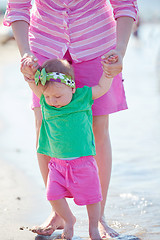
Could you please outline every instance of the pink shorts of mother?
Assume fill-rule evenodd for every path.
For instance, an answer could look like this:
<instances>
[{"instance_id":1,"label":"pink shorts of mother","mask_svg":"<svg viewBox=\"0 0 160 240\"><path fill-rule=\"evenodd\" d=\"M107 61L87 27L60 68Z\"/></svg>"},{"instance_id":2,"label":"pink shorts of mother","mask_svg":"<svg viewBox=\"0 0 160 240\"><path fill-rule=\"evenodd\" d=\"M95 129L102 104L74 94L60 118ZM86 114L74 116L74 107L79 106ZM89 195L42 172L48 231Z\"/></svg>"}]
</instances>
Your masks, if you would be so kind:
<instances>
[{"instance_id":1,"label":"pink shorts of mother","mask_svg":"<svg viewBox=\"0 0 160 240\"><path fill-rule=\"evenodd\" d=\"M121 73L114 77L113 82L110 89L106 94L99 98L95 100L94 99L94 103L92 107L92 111L94 116L103 115L107 115L118 111L127 109L127 106L125 94L123 84L122 75ZM91 87L97 84L98 84L99 81L103 71L101 61L101 57L98 57L94 59L88 61L77 63L73 62L71 57L68 51L67 51L64 57L64 59L68 60L72 65L74 70L75 76L76 87L82 87L85 85ZM36 107L40 107L39 99L33 92L32 97L32 110ZM42 56L37 53L34 52L34 54L39 60L39 64L42 65L47 59L46 57Z\"/></svg>"},{"instance_id":2,"label":"pink shorts of mother","mask_svg":"<svg viewBox=\"0 0 160 240\"><path fill-rule=\"evenodd\" d=\"M97 203L102 200L102 196L100 182L98 174L98 168L95 160L93 156L85 156L81 157L71 160L65 160L54 158L51 159L48 166L49 167L49 171L47 185L47 199L50 201L56 200L64 198L73 198L75 203L78 205L87 205Z\"/></svg>"}]
</instances>

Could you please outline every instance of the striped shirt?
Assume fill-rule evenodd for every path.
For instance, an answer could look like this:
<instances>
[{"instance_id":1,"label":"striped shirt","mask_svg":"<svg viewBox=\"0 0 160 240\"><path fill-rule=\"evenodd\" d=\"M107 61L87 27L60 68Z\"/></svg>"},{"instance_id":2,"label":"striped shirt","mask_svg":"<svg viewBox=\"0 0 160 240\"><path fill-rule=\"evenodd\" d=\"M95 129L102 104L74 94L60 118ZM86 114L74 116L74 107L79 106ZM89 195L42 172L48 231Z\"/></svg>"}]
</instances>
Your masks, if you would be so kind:
<instances>
[{"instance_id":1,"label":"striped shirt","mask_svg":"<svg viewBox=\"0 0 160 240\"><path fill-rule=\"evenodd\" d=\"M136 0L110 0L110 4L107 0L35 0L32 8L31 0L8 0L8 4L4 20L4 25L10 26L12 22L19 20L23 20L29 23L29 38L31 50L49 58L57 57L62 59L68 49L72 58L76 62L86 61L102 55L115 47L116 43L116 26L115 19L122 16L129 16L136 20L137 12L137 4Z\"/></svg>"}]
</instances>

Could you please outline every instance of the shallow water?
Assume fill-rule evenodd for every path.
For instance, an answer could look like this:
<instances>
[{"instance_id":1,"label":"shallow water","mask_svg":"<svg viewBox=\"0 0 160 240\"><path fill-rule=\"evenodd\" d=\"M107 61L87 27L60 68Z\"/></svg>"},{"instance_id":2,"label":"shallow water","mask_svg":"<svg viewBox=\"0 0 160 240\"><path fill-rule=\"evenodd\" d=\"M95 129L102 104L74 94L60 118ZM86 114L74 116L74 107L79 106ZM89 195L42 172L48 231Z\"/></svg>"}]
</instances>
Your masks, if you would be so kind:
<instances>
[{"instance_id":1,"label":"shallow water","mask_svg":"<svg viewBox=\"0 0 160 240\"><path fill-rule=\"evenodd\" d=\"M159 186L160 180L160 99L160 80L157 68L158 51L160 50L160 26L156 25L145 25L140 28L139 39L132 38L125 58L124 71L124 82L129 109L128 110L113 114L110 118L110 130L113 153L113 164L112 175L107 204L106 209L106 216L110 225L116 230L122 234L129 235L134 235L144 240L160 240L160 219L159 215L160 203L160 190ZM8 65L2 64L1 73L0 92L0 120L0 146L1 158L15 165L29 177L36 181L38 187L42 189L43 196L40 203L44 210L44 214L39 212L31 221L41 223L48 213L49 207L45 199L45 192L40 174L38 168L34 146L35 141L34 122L34 118L33 113L30 109L30 92L19 71L19 59L16 59ZM88 237L88 222L85 207L78 207L74 205L72 200L68 201L77 217L77 223L75 229L75 236ZM127 237L122 239L131 240Z\"/></svg>"}]
</instances>

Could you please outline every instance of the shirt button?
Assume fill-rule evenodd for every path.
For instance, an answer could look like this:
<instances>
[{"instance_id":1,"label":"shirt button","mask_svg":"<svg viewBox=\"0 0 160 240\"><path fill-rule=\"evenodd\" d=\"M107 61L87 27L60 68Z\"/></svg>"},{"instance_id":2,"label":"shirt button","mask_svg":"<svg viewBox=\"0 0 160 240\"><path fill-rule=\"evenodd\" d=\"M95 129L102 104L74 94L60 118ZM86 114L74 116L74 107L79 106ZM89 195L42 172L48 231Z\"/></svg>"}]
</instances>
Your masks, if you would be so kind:
<instances>
[{"instance_id":1,"label":"shirt button","mask_svg":"<svg viewBox=\"0 0 160 240\"><path fill-rule=\"evenodd\" d=\"M67 17L68 15L69 14L65 11L64 13L63 11L63 15Z\"/></svg>"}]
</instances>

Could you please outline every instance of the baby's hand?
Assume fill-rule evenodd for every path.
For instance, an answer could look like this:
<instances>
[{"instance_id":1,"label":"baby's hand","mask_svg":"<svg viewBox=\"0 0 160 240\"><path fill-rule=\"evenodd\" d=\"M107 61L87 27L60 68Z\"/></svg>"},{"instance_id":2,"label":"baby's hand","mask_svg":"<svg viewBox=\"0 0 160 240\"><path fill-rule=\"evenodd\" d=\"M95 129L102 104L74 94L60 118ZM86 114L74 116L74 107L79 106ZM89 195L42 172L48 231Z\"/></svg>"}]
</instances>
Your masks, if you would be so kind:
<instances>
[{"instance_id":1,"label":"baby's hand","mask_svg":"<svg viewBox=\"0 0 160 240\"><path fill-rule=\"evenodd\" d=\"M38 61L38 59L31 53L28 53L24 54L24 55L21 60L21 68L20 66L21 71L23 74L26 81L30 82L34 82L34 77L37 70L39 66Z\"/></svg>"},{"instance_id":2,"label":"baby's hand","mask_svg":"<svg viewBox=\"0 0 160 240\"><path fill-rule=\"evenodd\" d=\"M111 50L107 53L105 54L100 58L102 58L102 62L101 62L103 66L104 67L102 67L106 77L111 78L112 78L119 74L122 70L123 58L121 54L118 50Z\"/></svg>"},{"instance_id":3,"label":"baby's hand","mask_svg":"<svg viewBox=\"0 0 160 240\"><path fill-rule=\"evenodd\" d=\"M107 64L113 64L117 62L118 62L118 55L114 54L113 54L109 56L108 57L103 59L103 58L102 56L103 62L102 63L105 76L110 78L108 74L109 73L105 71L107 70L105 70L107 66Z\"/></svg>"},{"instance_id":4,"label":"baby's hand","mask_svg":"<svg viewBox=\"0 0 160 240\"><path fill-rule=\"evenodd\" d=\"M108 64L113 64L117 62L118 60L118 55L110 55L110 56L104 59L102 63L103 67L103 69L104 73L107 78L111 78L113 77L109 76L107 71L106 70Z\"/></svg>"}]
</instances>

